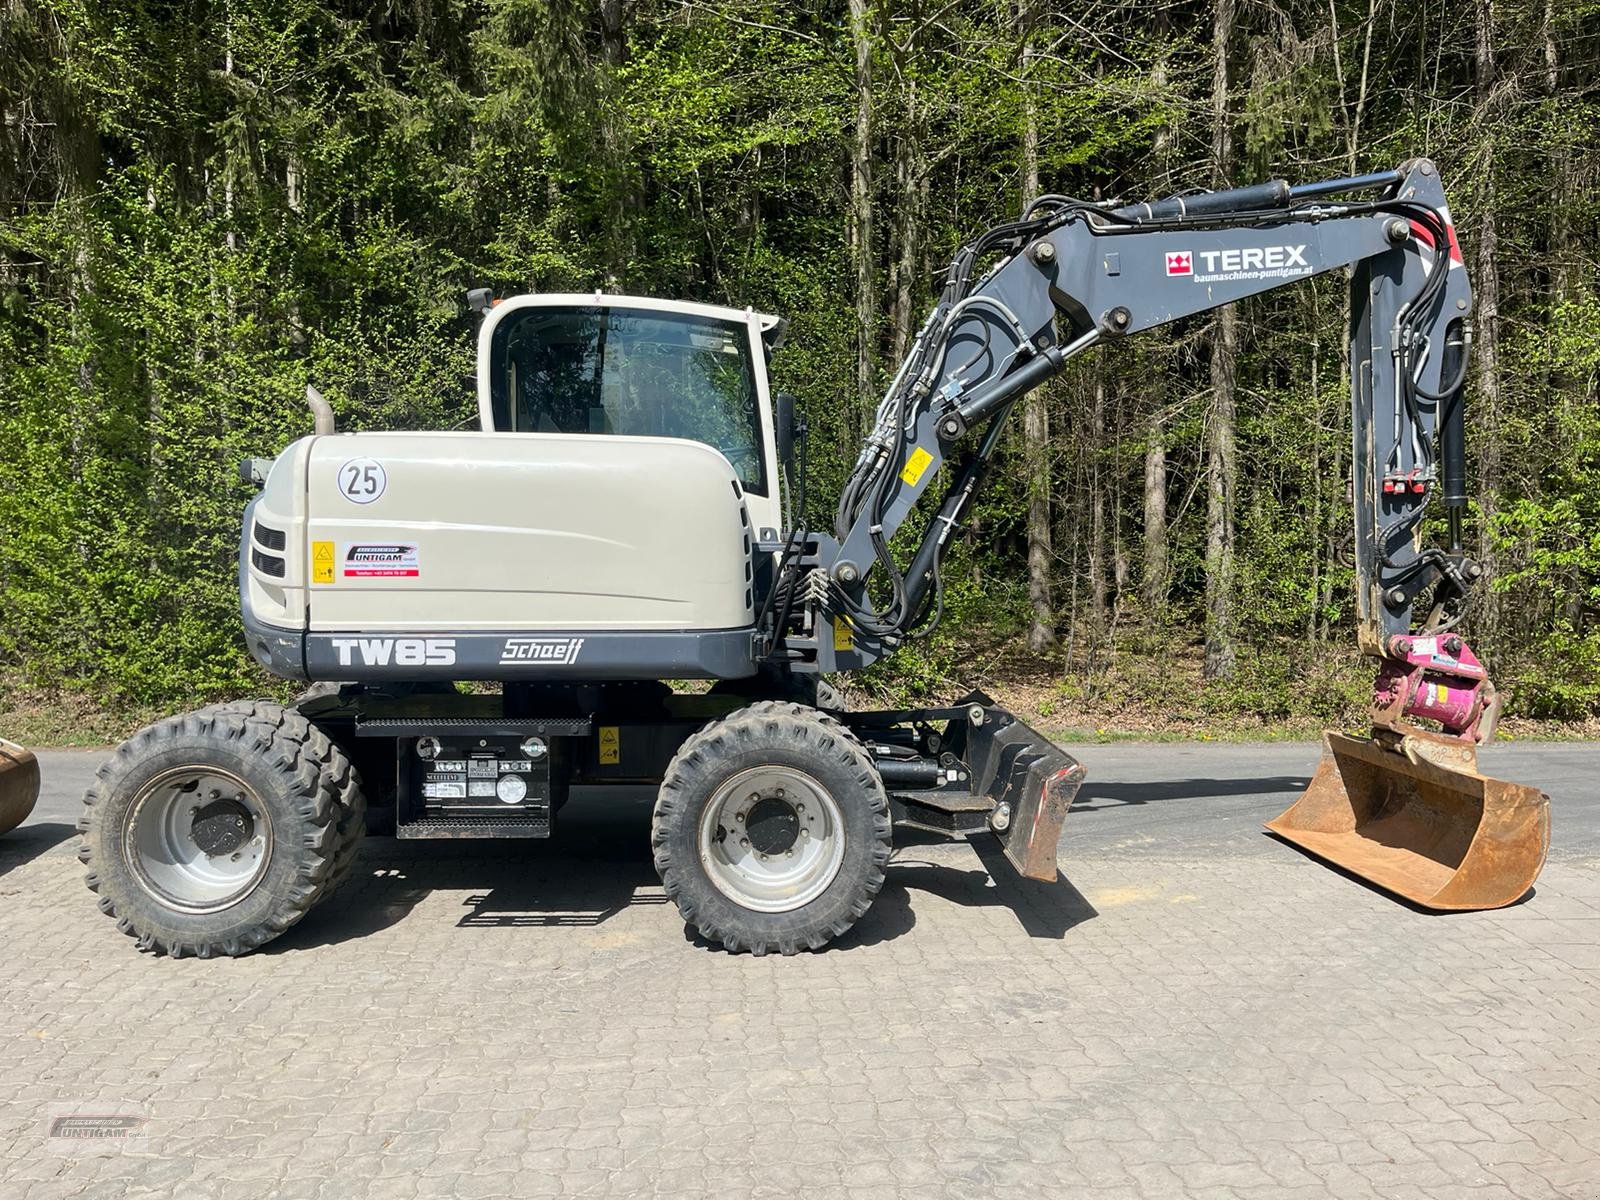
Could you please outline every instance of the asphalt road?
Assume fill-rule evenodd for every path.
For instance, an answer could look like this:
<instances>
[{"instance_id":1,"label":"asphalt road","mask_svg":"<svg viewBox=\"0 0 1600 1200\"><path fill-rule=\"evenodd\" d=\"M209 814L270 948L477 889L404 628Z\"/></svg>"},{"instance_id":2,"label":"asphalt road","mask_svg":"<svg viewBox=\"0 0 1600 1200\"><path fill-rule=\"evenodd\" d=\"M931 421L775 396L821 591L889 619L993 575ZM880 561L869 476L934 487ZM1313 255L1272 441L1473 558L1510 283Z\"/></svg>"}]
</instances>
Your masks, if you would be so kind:
<instances>
[{"instance_id":1,"label":"asphalt road","mask_svg":"<svg viewBox=\"0 0 1600 1200\"><path fill-rule=\"evenodd\" d=\"M1067 748L1085 764L1089 775L1064 829L1061 852L1064 865L1075 856L1098 856L1107 852L1166 857L1283 855L1289 851L1260 832L1260 825L1286 808L1306 785L1319 760L1320 748L1316 743L1211 743L1122 743L1073 745ZM1495 743L1481 754L1480 767L1487 774L1540 787L1552 798L1552 858L1600 859L1600 743ZM11 839L39 838L55 845L77 818L82 794L107 751L40 751L43 791L33 816ZM585 797L580 792L563 815L565 822L601 823L648 804L651 798L641 791L613 801L593 803L583 812Z\"/></svg>"}]
</instances>

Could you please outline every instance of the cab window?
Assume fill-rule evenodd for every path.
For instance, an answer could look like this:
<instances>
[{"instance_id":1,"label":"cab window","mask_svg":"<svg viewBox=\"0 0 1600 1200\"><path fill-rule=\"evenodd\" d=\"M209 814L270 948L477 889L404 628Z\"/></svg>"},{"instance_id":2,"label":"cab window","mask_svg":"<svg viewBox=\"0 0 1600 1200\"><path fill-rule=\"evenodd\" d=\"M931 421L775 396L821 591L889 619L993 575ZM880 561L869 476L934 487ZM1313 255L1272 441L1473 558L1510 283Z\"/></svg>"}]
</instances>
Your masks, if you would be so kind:
<instances>
[{"instance_id":1,"label":"cab window","mask_svg":"<svg viewBox=\"0 0 1600 1200\"><path fill-rule=\"evenodd\" d=\"M491 347L491 397L495 429L508 431L636 435L684 438L713 446L729 459L746 490L765 497L768 493L759 411L746 327L737 323L651 310L597 306L572 308L532 307L511 312L496 328Z\"/></svg>"}]
</instances>

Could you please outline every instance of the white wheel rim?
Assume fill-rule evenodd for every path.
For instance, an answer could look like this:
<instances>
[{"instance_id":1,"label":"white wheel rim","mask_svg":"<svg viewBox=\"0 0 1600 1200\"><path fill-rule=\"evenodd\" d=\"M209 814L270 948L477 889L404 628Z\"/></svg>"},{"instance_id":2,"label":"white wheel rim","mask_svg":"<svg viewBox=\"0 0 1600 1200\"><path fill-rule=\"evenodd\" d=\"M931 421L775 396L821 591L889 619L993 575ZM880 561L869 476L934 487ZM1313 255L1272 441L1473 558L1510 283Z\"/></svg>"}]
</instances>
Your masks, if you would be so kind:
<instances>
[{"instance_id":1,"label":"white wheel rim","mask_svg":"<svg viewBox=\"0 0 1600 1200\"><path fill-rule=\"evenodd\" d=\"M698 842L701 863L713 885L732 902L755 911L773 913L793 911L806 905L826 891L838 873L846 848L842 813L835 799L816 779L794 767L764 766L742 771L721 784L701 813Z\"/></svg>"},{"instance_id":2,"label":"white wheel rim","mask_svg":"<svg viewBox=\"0 0 1600 1200\"><path fill-rule=\"evenodd\" d=\"M124 835L124 858L138 885L163 905L187 913L210 913L229 907L246 897L263 879L272 855L273 833L267 809L253 789L229 771L196 765L170 769L143 787L130 808Z\"/></svg>"}]
</instances>

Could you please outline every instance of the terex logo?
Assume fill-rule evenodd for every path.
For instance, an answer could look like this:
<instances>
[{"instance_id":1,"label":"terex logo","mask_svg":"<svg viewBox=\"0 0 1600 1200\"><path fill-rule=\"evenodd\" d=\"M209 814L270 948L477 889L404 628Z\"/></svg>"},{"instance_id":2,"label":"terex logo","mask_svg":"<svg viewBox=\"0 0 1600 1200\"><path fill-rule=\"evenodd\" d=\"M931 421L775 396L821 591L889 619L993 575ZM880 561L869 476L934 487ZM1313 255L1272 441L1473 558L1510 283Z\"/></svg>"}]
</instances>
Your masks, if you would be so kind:
<instances>
[{"instance_id":1,"label":"terex logo","mask_svg":"<svg viewBox=\"0 0 1600 1200\"><path fill-rule=\"evenodd\" d=\"M448 666L456 663L456 644L454 638L332 638L332 644L338 654L340 667L354 665L354 657L358 652L363 665L378 667L390 665L401 666Z\"/></svg>"},{"instance_id":2,"label":"terex logo","mask_svg":"<svg viewBox=\"0 0 1600 1200\"><path fill-rule=\"evenodd\" d=\"M1166 272L1167 276L1186 276L1192 274L1192 254L1188 251L1177 251L1175 252L1167 252L1165 256Z\"/></svg>"},{"instance_id":3,"label":"terex logo","mask_svg":"<svg viewBox=\"0 0 1600 1200\"><path fill-rule=\"evenodd\" d=\"M1228 274L1258 271L1275 272L1296 269L1309 271L1310 267L1303 255L1308 246L1303 244L1292 246L1276 246L1221 250L1205 250L1198 252L1205 274ZM1169 274L1173 273L1171 269L1169 256Z\"/></svg>"},{"instance_id":4,"label":"terex logo","mask_svg":"<svg viewBox=\"0 0 1600 1200\"><path fill-rule=\"evenodd\" d=\"M573 638L512 637L504 641L500 663L529 663L553 665L573 665L582 649L584 638Z\"/></svg>"}]
</instances>

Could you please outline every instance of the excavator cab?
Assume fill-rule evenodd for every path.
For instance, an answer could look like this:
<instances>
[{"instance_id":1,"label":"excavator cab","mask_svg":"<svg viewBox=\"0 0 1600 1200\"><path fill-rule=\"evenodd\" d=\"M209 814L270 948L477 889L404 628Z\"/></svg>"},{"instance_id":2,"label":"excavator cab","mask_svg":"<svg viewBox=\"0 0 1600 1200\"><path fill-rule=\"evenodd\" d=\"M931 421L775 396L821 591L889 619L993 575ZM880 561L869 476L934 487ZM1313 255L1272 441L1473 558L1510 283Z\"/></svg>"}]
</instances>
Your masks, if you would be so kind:
<instances>
[{"instance_id":1,"label":"excavator cab","mask_svg":"<svg viewBox=\"0 0 1600 1200\"><path fill-rule=\"evenodd\" d=\"M482 431L671 438L708 444L729 460L758 528L779 528L782 513L776 482L781 464L773 431L773 403L766 371L768 351L783 331L781 318L748 310L655 298L594 293L523 295L487 307L479 333L479 412Z\"/></svg>"}]
</instances>

